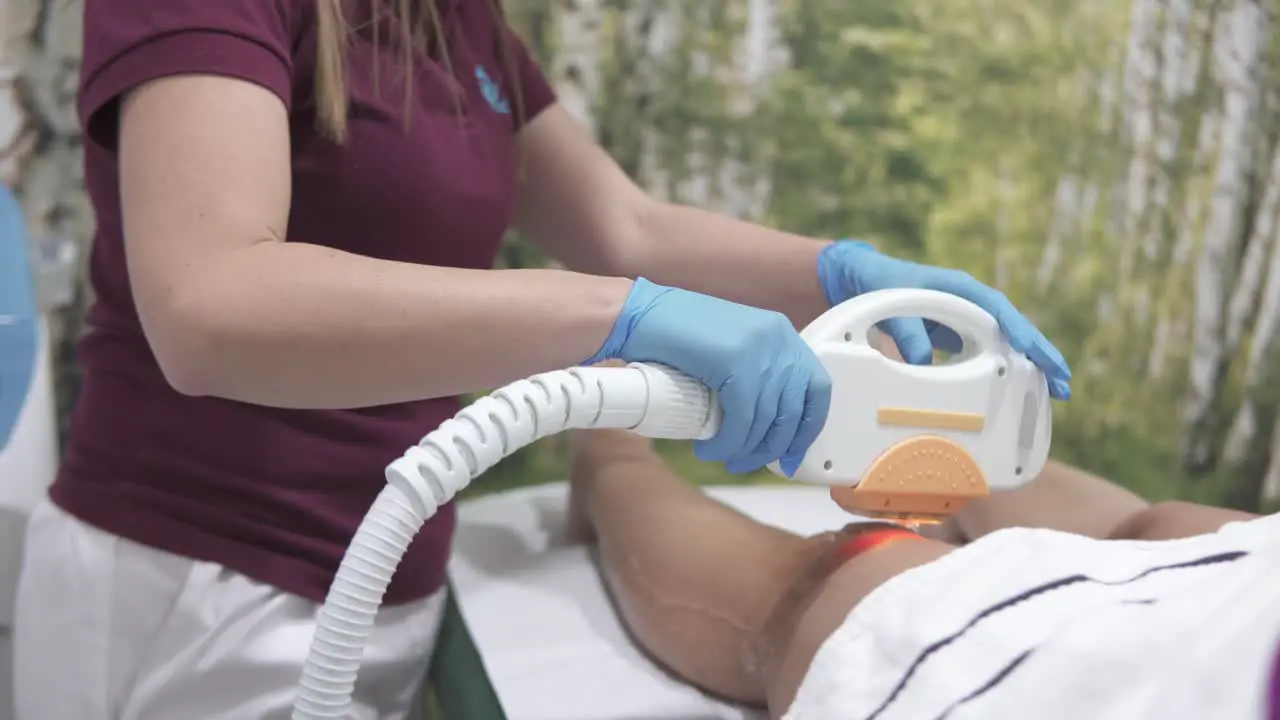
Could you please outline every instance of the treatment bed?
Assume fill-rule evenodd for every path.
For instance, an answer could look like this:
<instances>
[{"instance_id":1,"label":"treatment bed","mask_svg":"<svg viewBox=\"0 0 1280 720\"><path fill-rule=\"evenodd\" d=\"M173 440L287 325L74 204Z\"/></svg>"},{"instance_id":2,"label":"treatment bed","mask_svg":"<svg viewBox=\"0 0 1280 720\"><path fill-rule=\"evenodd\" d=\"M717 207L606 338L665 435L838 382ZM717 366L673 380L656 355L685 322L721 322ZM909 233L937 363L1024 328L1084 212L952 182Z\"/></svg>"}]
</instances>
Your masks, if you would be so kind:
<instances>
[{"instance_id":1,"label":"treatment bed","mask_svg":"<svg viewBox=\"0 0 1280 720\"><path fill-rule=\"evenodd\" d=\"M450 571L453 592L432 666L430 687L443 720L755 720L764 714L716 701L665 673L642 653L628 637L611 605L588 548L568 543L563 533L567 485L560 483L507 492L464 502L459 507L459 524ZM760 521L805 535L843 526L851 520L820 487L782 486L711 487L707 493Z\"/></svg>"}]
</instances>

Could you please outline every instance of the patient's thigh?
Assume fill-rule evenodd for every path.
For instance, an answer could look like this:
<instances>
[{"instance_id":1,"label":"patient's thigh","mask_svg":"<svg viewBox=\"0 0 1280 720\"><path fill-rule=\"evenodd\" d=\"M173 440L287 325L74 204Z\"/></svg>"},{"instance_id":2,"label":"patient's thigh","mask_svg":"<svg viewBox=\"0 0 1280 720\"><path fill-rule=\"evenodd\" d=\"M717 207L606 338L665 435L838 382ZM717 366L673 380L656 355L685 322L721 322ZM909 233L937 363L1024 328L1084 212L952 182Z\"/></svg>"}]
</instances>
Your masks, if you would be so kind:
<instances>
[{"instance_id":1,"label":"patient's thigh","mask_svg":"<svg viewBox=\"0 0 1280 720\"><path fill-rule=\"evenodd\" d=\"M855 557L835 567L825 559L815 563L809 574L797 587L797 591L782 601L775 609L769 623L768 639L773 651L772 661L767 663L765 682L770 711L776 718L790 705L820 646L844 621L858 603L883 583L907 570L930 562L951 551L953 547L943 542L923 538L888 545ZM830 545L834 552L839 542Z\"/></svg>"},{"instance_id":2,"label":"patient's thigh","mask_svg":"<svg viewBox=\"0 0 1280 720\"><path fill-rule=\"evenodd\" d=\"M1109 539L1120 540L1168 540L1198 536L1217 532L1226 524L1236 522L1246 522L1257 519L1258 515L1232 509L1202 505L1181 501L1165 501L1148 507L1130 516L1118 525L1110 534Z\"/></svg>"}]
</instances>

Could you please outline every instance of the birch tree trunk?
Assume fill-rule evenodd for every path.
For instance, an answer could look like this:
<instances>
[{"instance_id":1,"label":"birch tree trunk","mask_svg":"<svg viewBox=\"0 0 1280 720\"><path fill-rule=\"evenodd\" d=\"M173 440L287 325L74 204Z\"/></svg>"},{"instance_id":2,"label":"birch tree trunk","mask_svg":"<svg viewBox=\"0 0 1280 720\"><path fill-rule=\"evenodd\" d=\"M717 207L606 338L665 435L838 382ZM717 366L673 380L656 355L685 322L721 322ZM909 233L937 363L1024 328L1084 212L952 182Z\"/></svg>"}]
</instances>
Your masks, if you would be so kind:
<instances>
[{"instance_id":1,"label":"birch tree trunk","mask_svg":"<svg viewBox=\"0 0 1280 720\"><path fill-rule=\"evenodd\" d=\"M600 88L605 101L612 106L607 110L608 120L602 122L600 138L602 143L624 170L644 187L652 189L657 139L654 132L653 120L660 93L659 63L669 49L670 26L673 20L664 0L625 0L618 11L621 15L612 32L614 78L608 87Z\"/></svg>"},{"instance_id":2,"label":"birch tree trunk","mask_svg":"<svg viewBox=\"0 0 1280 720\"><path fill-rule=\"evenodd\" d=\"M1266 176L1237 286L1228 309L1225 346L1230 357L1240 345L1251 315L1256 315L1245 367L1243 396L1231 424L1224 447L1223 462L1229 472L1241 476L1257 472L1269 458L1270 467L1264 477L1261 500L1265 503L1275 500L1280 487L1275 484L1275 478L1280 476L1280 456L1275 455L1275 443L1280 437L1267 429L1275 419L1275 404L1280 397L1273 389L1280 363L1280 245L1275 241L1280 219L1280 153L1273 149L1270 171Z\"/></svg>"},{"instance_id":3,"label":"birch tree trunk","mask_svg":"<svg viewBox=\"0 0 1280 720\"><path fill-rule=\"evenodd\" d=\"M1127 277L1130 264L1129 251L1134 228L1145 202L1150 164L1149 151L1153 122L1151 111L1152 80L1155 74L1155 47L1159 20L1162 13L1161 0L1131 0L1129 25L1115 105L1118 118L1116 128L1121 147L1129 148L1130 158L1127 168L1115 178L1110 193L1107 234L1119 250L1121 277ZM1101 304L1111 306L1110 298Z\"/></svg>"},{"instance_id":4,"label":"birch tree trunk","mask_svg":"<svg viewBox=\"0 0 1280 720\"><path fill-rule=\"evenodd\" d=\"M1183 135L1194 133L1196 138L1189 162L1183 163L1183 170L1175 180L1178 186L1176 195L1179 211L1169 210L1169 226L1165 239L1172 247L1165 265L1161 309L1156 319L1147 365L1148 376L1157 381L1164 381L1173 353L1187 342L1189 323L1183 315L1182 303L1174 301L1185 294L1184 279L1187 275L1187 265L1203 222L1205 199L1195 183L1210 167L1216 147L1220 111L1216 103L1211 103L1197 115L1182 108L1174 108L1178 129L1177 144L1181 144ZM1189 7L1192 44L1187 49L1187 58L1180 63L1181 85L1179 99L1186 102L1207 84L1216 82L1212 67L1212 46L1215 28L1214 3L1200 0Z\"/></svg>"},{"instance_id":5,"label":"birch tree trunk","mask_svg":"<svg viewBox=\"0 0 1280 720\"><path fill-rule=\"evenodd\" d=\"M755 115L763 99L768 93L773 76L781 68L783 60L775 51L781 43L777 29L777 7L774 0L747 0L743 37L740 43L735 92L730 110L733 117L743 121ZM752 147L742 147L724 168L720 182L724 190L723 211L732 216L745 219L758 219L767 205L771 187L767 174L758 171L752 164L757 137L748 137L744 140Z\"/></svg>"},{"instance_id":6,"label":"birch tree trunk","mask_svg":"<svg viewBox=\"0 0 1280 720\"><path fill-rule=\"evenodd\" d=\"M1069 237L1077 231L1082 217L1081 201L1083 193L1082 182L1078 174L1073 171L1064 174L1058 179L1054 194L1053 214L1041 254L1036 276L1038 286L1041 290L1041 294L1047 296L1054 286L1054 281ZM1074 161L1069 165L1075 165Z\"/></svg>"},{"instance_id":7,"label":"birch tree trunk","mask_svg":"<svg viewBox=\"0 0 1280 720\"><path fill-rule=\"evenodd\" d=\"M1195 274L1193 347L1189 371L1189 389L1184 408L1183 465L1196 472L1210 466L1214 459L1214 416L1222 386L1227 356L1224 352L1224 317L1231 286L1235 282L1242 212L1246 202L1255 124L1254 112L1259 98L1258 79L1267 36L1266 14L1256 0L1231 0L1220 17L1221 31L1215 39L1216 71L1222 91L1222 119L1218 141L1218 158L1206 225L1202 238Z\"/></svg>"},{"instance_id":8,"label":"birch tree trunk","mask_svg":"<svg viewBox=\"0 0 1280 720\"><path fill-rule=\"evenodd\" d=\"M1120 229L1124 248L1121 263L1121 283L1131 276L1133 263L1132 250L1134 237L1140 228L1143 215L1148 209L1153 164L1157 79L1159 73L1158 34L1164 9L1160 0L1133 0L1124 78L1125 129L1131 154L1127 176L1123 223Z\"/></svg>"},{"instance_id":9,"label":"birch tree trunk","mask_svg":"<svg viewBox=\"0 0 1280 720\"><path fill-rule=\"evenodd\" d=\"M1263 282L1271 273L1272 263L1280 259L1273 256L1272 249L1280 206L1280 153L1273 153L1270 169L1265 180L1262 199L1256 211L1233 293L1227 308L1224 332L1223 351L1227 358L1234 356L1242 341L1250 318L1254 313Z\"/></svg>"},{"instance_id":10,"label":"birch tree trunk","mask_svg":"<svg viewBox=\"0 0 1280 720\"><path fill-rule=\"evenodd\" d=\"M1190 42L1193 25L1194 0L1166 0L1164 20L1156 72L1159 92L1152 115L1154 120L1152 154L1155 165L1149 170L1150 180L1147 202L1138 210L1141 252L1148 276L1159 276L1162 249L1166 247L1166 235L1171 225L1171 205L1175 184L1179 178L1175 175L1182 134L1182 121L1179 110L1185 98L1194 91L1196 85L1199 47Z\"/></svg>"},{"instance_id":11,"label":"birch tree trunk","mask_svg":"<svg viewBox=\"0 0 1280 720\"><path fill-rule=\"evenodd\" d=\"M1280 499L1280 422L1273 429L1270 447L1270 453L1271 461L1263 476L1261 486L1261 500L1265 503L1273 503Z\"/></svg>"},{"instance_id":12,"label":"birch tree trunk","mask_svg":"<svg viewBox=\"0 0 1280 720\"><path fill-rule=\"evenodd\" d=\"M1084 150L1093 138L1086 130L1069 152L1064 172L1058 177L1053 196L1053 211L1037 267L1036 278L1041 297L1047 297L1053 294L1062 261L1087 232L1096 209L1099 192L1097 179L1089 176L1089 161L1093 159L1093 154ZM1101 69L1089 68L1082 69L1075 91L1086 111L1077 121L1084 128L1096 126L1099 136L1106 137L1114 132L1117 83L1115 70L1119 49L1113 45L1108 59Z\"/></svg>"},{"instance_id":13,"label":"birch tree trunk","mask_svg":"<svg viewBox=\"0 0 1280 720\"><path fill-rule=\"evenodd\" d=\"M560 104L595 136L598 132L595 105L600 90L601 38L604 5L603 0L559 0L557 20L557 49L550 73Z\"/></svg>"},{"instance_id":14,"label":"birch tree trunk","mask_svg":"<svg viewBox=\"0 0 1280 720\"><path fill-rule=\"evenodd\" d=\"M1270 204L1270 214L1266 221L1270 250L1265 257L1255 259L1259 266L1271 268L1261 295L1253 336L1246 362L1244 396L1231 425L1224 448L1223 461L1231 469L1242 469L1251 455L1256 456L1256 445L1259 429L1259 396L1276 377L1274 369L1277 359L1277 337L1280 333L1280 273L1274 270L1280 262L1280 243L1274 243L1276 213L1280 208L1280 175L1274 175L1277 184L1269 188L1266 205ZM1272 175L1280 172L1280 154L1276 154Z\"/></svg>"}]
</instances>

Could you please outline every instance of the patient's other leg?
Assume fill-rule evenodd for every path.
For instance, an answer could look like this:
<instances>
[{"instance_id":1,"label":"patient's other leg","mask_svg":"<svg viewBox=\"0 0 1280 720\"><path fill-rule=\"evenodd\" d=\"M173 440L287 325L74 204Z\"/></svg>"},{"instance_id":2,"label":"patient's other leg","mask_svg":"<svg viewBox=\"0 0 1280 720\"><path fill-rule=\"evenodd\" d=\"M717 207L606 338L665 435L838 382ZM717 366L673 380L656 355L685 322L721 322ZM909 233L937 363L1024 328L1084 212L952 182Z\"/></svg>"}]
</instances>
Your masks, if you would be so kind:
<instances>
[{"instance_id":1,"label":"patient's other leg","mask_svg":"<svg viewBox=\"0 0 1280 720\"><path fill-rule=\"evenodd\" d=\"M939 528L934 536L957 544L972 540L1005 527L1042 527L1103 539L1166 540L1214 532L1227 522L1252 519L1254 515L1239 511L1175 501L1152 504L1123 487L1073 466L1051 460L1036 479L1015 490L998 492L971 504Z\"/></svg>"},{"instance_id":2,"label":"patient's other leg","mask_svg":"<svg viewBox=\"0 0 1280 720\"><path fill-rule=\"evenodd\" d=\"M579 522L589 526L598 540L603 573L624 621L640 644L683 679L714 694L745 703L784 709L820 643L862 597L892 576L947 552L949 546L922 539L890 545L843 562L838 543L857 533L857 528L806 539L763 525L715 501L671 472L643 438L618 431L576 432L573 437L572 501Z\"/></svg>"},{"instance_id":3,"label":"patient's other leg","mask_svg":"<svg viewBox=\"0 0 1280 720\"><path fill-rule=\"evenodd\" d=\"M942 526L947 538L955 542L972 540L1004 527L1034 527L1049 528L1096 538L1105 538L1125 519L1149 506L1141 497L1122 487L1077 468L1050 460L1038 477L1017 489L993 492L990 496L971 503Z\"/></svg>"}]
</instances>

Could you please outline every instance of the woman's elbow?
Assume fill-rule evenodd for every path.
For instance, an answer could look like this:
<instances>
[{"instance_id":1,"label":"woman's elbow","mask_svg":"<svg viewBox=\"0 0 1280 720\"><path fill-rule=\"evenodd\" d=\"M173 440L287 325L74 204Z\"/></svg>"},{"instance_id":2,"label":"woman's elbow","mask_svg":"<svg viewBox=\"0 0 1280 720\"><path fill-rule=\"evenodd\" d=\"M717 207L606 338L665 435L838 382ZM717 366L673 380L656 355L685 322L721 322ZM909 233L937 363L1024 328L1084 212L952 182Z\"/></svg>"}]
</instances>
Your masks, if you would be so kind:
<instances>
[{"instance_id":1,"label":"woman's elbow","mask_svg":"<svg viewBox=\"0 0 1280 720\"><path fill-rule=\"evenodd\" d=\"M220 369L214 349L220 346L219 337L225 334L215 315L203 308L203 304L192 298L178 298L158 312L142 313L144 330L153 355L167 383L180 394L197 397L220 396L226 380L219 375L227 369Z\"/></svg>"},{"instance_id":2,"label":"woman's elbow","mask_svg":"<svg viewBox=\"0 0 1280 720\"><path fill-rule=\"evenodd\" d=\"M172 353L164 356L157 352L157 358L164 377L170 387L180 394L193 397L212 397L220 394L214 389L217 385L211 371L202 366L200 362L191 360L185 357L174 357Z\"/></svg>"}]
</instances>

